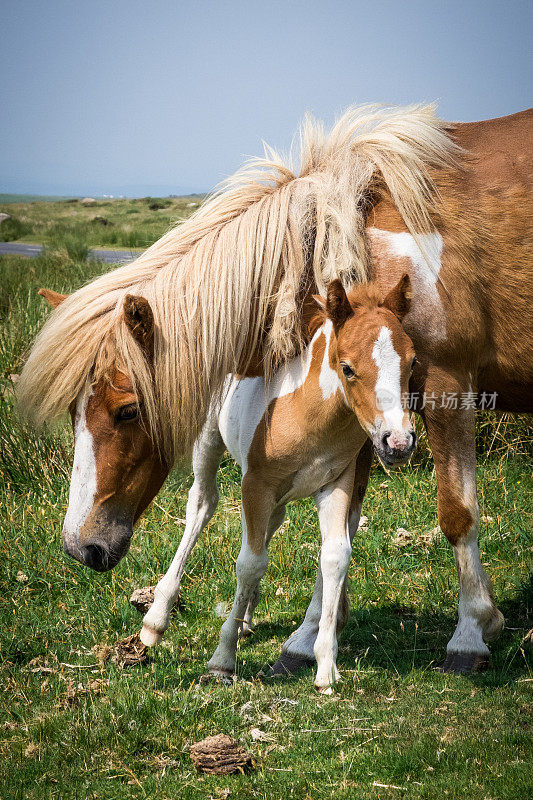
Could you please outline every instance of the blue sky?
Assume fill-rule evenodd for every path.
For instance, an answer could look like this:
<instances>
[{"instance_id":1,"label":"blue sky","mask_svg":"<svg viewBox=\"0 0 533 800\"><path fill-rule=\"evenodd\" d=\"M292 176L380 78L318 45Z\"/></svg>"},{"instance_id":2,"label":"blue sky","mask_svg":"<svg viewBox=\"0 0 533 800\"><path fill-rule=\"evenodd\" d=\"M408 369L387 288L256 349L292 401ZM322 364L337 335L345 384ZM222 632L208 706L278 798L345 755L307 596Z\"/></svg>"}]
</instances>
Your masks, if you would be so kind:
<instances>
[{"instance_id":1,"label":"blue sky","mask_svg":"<svg viewBox=\"0 0 533 800\"><path fill-rule=\"evenodd\" d=\"M508 114L531 105L533 74L530 48L533 17L533 2L483 0L445 1L339 0L258 0L182 1L94 0L87 2L3 0L0 15L0 191L45 193L153 195L207 190L238 167L245 157L261 152L261 139L286 149L302 115L309 109L329 122L344 108L353 103L375 101L400 104L436 100L443 118L464 121Z\"/></svg>"}]
</instances>

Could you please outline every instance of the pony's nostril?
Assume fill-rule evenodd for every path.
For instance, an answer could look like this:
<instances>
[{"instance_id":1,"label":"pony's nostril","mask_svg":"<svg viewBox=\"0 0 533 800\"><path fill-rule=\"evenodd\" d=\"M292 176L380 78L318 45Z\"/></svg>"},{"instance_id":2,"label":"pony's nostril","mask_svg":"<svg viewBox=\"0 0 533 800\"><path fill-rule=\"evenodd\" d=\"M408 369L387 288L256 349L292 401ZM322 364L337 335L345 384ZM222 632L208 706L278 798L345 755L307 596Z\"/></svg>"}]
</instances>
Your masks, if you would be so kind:
<instances>
[{"instance_id":1,"label":"pony's nostril","mask_svg":"<svg viewBox=\"0 0 533 800\"><path fill-rule=\"evenodd\" d=\"M103 571L107 570L109 557L107 550L102 545L96 544L89 544L82 548L82 553L85 565L97 571Z\"/></svg>"},{"instance_id":2,"label":"pony's nostril","mask_svg":"<svg viewBox=\"0 0 533 800\"><path fill-rule=\"evenodd\" d=\"M385 451L390 451L391 449L388 440L392 432L388 431L382 437L382 444Z\"/></svg>"}]
</instances>

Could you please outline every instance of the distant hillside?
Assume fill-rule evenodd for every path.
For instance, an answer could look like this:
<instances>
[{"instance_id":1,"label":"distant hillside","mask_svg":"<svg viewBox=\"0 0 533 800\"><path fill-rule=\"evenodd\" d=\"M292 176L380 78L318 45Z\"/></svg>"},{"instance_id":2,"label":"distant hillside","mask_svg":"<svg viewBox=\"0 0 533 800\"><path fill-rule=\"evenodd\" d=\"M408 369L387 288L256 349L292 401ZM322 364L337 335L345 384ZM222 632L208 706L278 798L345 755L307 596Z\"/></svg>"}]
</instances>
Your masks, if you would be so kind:
<instances>
[{"instance_id":1,"label":"distant hillside","mask_svg":"<svg viewBox=\"0 0 533 800\"><path fill-rule=\"evenodd\" d=\"M39 202L55 202L74 198L74 196L35 195L33 194L20 194L0 193L0 203L16 203Z\"/></svg>"}]
</instances>

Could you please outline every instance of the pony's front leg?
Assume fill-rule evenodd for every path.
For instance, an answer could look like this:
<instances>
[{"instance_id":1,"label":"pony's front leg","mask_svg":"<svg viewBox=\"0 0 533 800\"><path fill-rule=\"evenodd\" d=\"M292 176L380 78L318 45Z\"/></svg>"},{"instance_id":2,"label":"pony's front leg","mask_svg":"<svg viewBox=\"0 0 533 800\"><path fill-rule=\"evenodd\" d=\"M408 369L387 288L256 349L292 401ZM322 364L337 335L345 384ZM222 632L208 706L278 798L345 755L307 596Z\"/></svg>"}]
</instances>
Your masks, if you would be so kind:
<instances>
[{"instance_id":1,"label":"pony's front leg","mask_svg":"<svg viewBox=\"0 0 533 800\"><path fill-rule=\"evenodd\" d=\"M230 677L234 675L236 666L236 652L238 637L242 631L247 610L254 602L259 595L259 585L268 565L267 538L268 523L275 506L275 501L271 491L258 479L246 474L242 484L242 517L243 533L241 549L236 563L237 587L233 605L229 616L222 626L218 646L208 664L209 672L215 676Z\"/></svg>"},{"instance_id":2,"label":"pony's front leg","mask_svg":"<svg viewBox=\"0 0 533 800\"><path fill-rule=\"evenodd\" d=\"M436 468L439 525L453 548L459 579L460 594L457 627L447 646L447 657L440 670L446 672L466 672L477 671L488 666L490 652L485 642L496 638L502 629L504 620L494 602L491 583L482 566L477 542L479 514L476 491L474 409L450 409L437 407L425 410L425 421ZM468 378L460 381L434 367L430 369L425 389L426 393L433 392L439 397L451 394L458 396L469 390Z\"/></svg>"},{"instance_id":3,"label":"pony's front leg","mask_svg":"<svg viewBox=\"0 0 533 800\"><path fill-rule=\"evenodd\" d=\"M323 488L316 496L322 533L322 545L320 559L320 565L322 576L322 604L320 622L314 648L314 653L317 663L315 686L319 691L326 691L340 676L336 665L337 647L337 623L340 599L346 578L351 555L351 544L348 519L353 487L353 480L355 465L355 460L335 482Z\"/></svg>"},{"instance_id":4,"label":"pony's front leg","mask_svg":"<svg viewBox=\"0 0 533 800\"><path fill-rule=\"evenodd\" d=\"M214 413L208 420L194 447L193 458L194 482L189 492L187 501L185 530L178 549L168 570L158 583L154 593L154 602L143 619L143 625L140 635L141 641L148 646L153 646L159 643L169 625L171 610L178 596L182 578L188 558L199 536L215 512L218 502L218 494L216 475L225 446L219 432L217 420Z\"/></svg>"}]
</instances>

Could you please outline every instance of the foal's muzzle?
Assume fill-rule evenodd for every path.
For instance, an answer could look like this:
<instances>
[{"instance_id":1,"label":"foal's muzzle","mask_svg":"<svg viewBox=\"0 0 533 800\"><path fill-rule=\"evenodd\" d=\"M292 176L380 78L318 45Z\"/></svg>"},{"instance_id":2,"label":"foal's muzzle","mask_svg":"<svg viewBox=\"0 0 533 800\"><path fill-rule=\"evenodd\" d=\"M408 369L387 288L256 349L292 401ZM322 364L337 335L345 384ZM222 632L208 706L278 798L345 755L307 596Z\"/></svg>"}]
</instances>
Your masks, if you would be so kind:
<instances>
[{"instance_id":1,"label":"foal's muzzle","mask_svg":"<svg viewBox=\"0 0 533 800\"><path fill-rule=\"evenodd\" d=\"M374 446L379 458L386 467L391 468L402 465L410 459L416 447L417 439L414 429L409 431L400 433L388 431L382 434L378 442L374 442Z\"/></svg>"}]
</instances>

